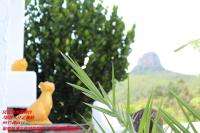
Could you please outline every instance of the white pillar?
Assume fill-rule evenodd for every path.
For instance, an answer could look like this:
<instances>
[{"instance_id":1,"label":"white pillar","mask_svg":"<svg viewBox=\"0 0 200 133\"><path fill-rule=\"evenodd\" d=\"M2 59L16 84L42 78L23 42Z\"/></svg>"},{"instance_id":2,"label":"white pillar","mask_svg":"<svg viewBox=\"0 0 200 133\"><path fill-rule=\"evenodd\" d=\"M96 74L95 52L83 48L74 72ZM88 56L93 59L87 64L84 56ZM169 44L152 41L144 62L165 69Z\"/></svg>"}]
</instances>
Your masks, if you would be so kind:
<instances>
[{"instance_id":1,"label":"white pillar","mask_svg":"<svg viewBox=\"0 0 200 133\"><path fill-rule=\"evenodd\" d=\"M9 6L9 16L8 31L6 37L8 45L7 58L7 69L10 70L11 70L11 65L17 60L23 58L24 44L24 22L25 4L25 0L8 0L6 1L10 1Z\"/></svg>"},{"instance_id":2,"label":"white pillar","mask_svg":"<svg viewBox=\"0 0 200 133\"><path fill-rule=\"evenodd\" d=\"M7 40L6 36L8 31L9 11L9 1L7 0L0 0L0 32L0 58L1 56L0 65L0 132L4 132L2 130L3 125L2 120L3 122L3 116L2 111L6 109L5 101L6 89L5 85L6 81L6 65L4 65L8 63L6 62L7 44Z\"/></svg>"},{"instance_id":3,"label":"white pillar","mask_svg":"<svg viewBox=\"0 0 200 133\"><path fill-rule=\"evenodd\" d=\"M1 94L0 101L6 103L7 108L8 107L17 107L26 108L36 100L36 76L35 72L12 72L11 69L12 64L17 60L23 58L24 44L24 23L25 1L23 0L0 0L0 73L0 83L2 87L1 88L0 92ZM3 99L6 95L6 100L1 100ZM0 103L1 105L0 106L3 107L3 103ZM1 74L4 73L4 75Z\"/></svg>"},{"instance_id":4,"label":"white pillar","mask_svg":"<svg viewBox=\"0 0 200 133\"><path fill-rule=\"evenodd\" d=\"M17 59L23 58L23 46L24 26L24 8L25 8L24 4L24 0L0 0L0 133L4 131L2 131L2 126L3 116L2 111L7 109L6 103L7 87L6 83L8 78L7 77L8 73L11 69L11 64Z\"/></svg>"}]
</instances>

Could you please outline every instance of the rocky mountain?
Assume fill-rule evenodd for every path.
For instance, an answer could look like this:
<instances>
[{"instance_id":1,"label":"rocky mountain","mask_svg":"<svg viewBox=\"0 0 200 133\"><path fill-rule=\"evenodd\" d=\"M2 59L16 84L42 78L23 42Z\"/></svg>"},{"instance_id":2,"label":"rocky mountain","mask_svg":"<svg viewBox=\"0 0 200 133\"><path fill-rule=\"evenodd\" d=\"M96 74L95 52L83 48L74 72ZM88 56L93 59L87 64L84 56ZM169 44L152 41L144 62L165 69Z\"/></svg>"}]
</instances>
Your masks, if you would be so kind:
<instances>
[{"instance_id":1,"label":"rocky mountain","mask_svg":"<svg viewBox=\"0 0 200 133\"><path fill-rule=\"evenodd\" d=\"M155 72L164 72L165 70L163 66L162 66L159 58L157 54L153 52L149 52L149 53L144 54L139 60L137 65L136 66L132 71L131 73L136 74L141 74Z\"/></svg>"}]
</instances>

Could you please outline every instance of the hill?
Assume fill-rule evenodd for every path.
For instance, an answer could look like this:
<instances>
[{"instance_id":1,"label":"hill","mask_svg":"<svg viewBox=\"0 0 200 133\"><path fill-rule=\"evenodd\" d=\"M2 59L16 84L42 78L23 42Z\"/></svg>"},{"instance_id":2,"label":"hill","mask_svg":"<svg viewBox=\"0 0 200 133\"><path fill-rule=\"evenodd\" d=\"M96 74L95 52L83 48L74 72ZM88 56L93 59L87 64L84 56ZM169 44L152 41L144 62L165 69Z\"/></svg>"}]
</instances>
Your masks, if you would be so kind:
<instances>
[{"instance_id":1,"label":"hill","mask_svg":"<svg viewBox=\"0 0 200 133\"><path fill-rule=\"evenodd\" d=\"M130 83L130 90L131 96L132 110L133 112L141 108L145 105L147 98L152 94L156 102L160 101L161 97L165 102L166 107L165 105L166 110L167 110L173 114L173 113L177 112L176 109L179 108L177 104L176 103L175 99L172 98L169 93L169 90L173 90L175 92L188 102L192 104L199 109L200 105L200 79L198 76L192 75L186 75L169 71L164 68L160 62L160 60L158 56L154 53L146 53L138 62L138 64L129 75ZM116 98L118 103L121 104L126 104L127 94L127 78L126 80L122 82L118 82L116 85ZM181 113L180 112L178 117L181 121L184 120Z\"/></svg>"},{"instance_id":2,"label":"hill","mask_svg":"<svg viewBox=\"0 0 200 133\"><path fill-rule=\"evenodd\" d=\"M165 70L162 65L161 66L160 60L157 54L152 52L150 52L145 54L142 56L143 57L139 59L138 63L134 69L133 69L131 73L136 74L140 74L155 72L161 72L165 71Z\"/></svg>"},{"instance_id":3,"label":"hill","mask_svg":"<svg viewBox=\"0 0 200 133\"><path fill-rule=\"evenodd\" d=\"M197 76L185 75L180 74L171 72L169 71L162 71L164 72L156 73L136 74L132 74L132 73L129 75L130 79L131 97L131 101L134 102L146 98L151 94L149 93L157 93L156 95L160 96L167 95L169 89L174 89L171 87L184 87L181 89L187 88L192 90L190 91L196 90L200 90L200 80ZM127 80L126 80L122 82L118 82L116 86L116 94L118 102L124 102L126 101L127 85Z\"/></svg>"}]
</instances>

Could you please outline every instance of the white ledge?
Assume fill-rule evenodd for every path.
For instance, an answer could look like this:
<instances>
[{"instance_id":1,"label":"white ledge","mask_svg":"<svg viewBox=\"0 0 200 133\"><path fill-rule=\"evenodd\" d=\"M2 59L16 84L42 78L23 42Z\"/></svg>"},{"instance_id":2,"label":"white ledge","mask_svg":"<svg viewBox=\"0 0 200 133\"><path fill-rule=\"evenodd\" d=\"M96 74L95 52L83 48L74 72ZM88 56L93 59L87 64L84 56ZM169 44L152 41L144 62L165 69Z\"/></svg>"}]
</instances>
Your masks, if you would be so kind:
<instances>
[{"instance_id":1,"label":"white ledge","mask_svg":"<svg viewBox=\"0 0 200 133\"><path fill-rule=\"evenodd\" d=\"M36 83L37 85L36 78L36 73L31 71L30 72L26 71L28 72L9 72L7 76L7 84L6 82L7 88L6 103L7 107L25 108L29 106L36 100L37 90Z\"/></svg>"}]
</instances>

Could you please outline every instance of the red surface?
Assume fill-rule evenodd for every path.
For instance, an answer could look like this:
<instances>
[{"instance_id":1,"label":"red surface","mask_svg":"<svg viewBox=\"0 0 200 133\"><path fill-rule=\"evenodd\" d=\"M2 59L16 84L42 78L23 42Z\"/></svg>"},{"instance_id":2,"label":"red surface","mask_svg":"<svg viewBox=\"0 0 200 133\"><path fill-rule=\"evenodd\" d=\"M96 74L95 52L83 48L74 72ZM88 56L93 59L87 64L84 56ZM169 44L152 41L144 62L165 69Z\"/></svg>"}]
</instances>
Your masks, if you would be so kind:
<instances>
[{"instance_id":1,"label":"red surface","mask_svg":"<svg viewBox=\"0 0 200 133\"><path fill-rule=\"evenodd\" d=\"M78 126L50 126L46 127L38 126L32 126L20 127L16 127L12 126L14 127L8 127L7 130L10 131L20 131L18 130L23 131L45 131L43 130L47 131L49 130L60 131L77 131L82 129Z\"/></svg>"}]
</instances>

